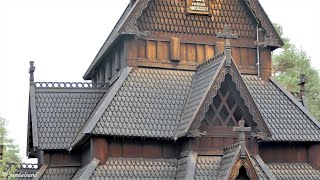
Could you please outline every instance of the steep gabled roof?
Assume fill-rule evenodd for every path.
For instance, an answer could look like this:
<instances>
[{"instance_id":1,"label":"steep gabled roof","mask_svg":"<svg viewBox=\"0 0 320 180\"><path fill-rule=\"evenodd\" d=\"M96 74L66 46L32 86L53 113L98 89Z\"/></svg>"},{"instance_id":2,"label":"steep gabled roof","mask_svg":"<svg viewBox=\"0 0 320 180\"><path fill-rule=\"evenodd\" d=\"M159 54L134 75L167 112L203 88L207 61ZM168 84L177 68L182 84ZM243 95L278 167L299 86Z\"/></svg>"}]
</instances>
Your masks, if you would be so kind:
<instances>
[{"instance_id":1,"label":"steep gabled roof","mask_svg":"<svg viewBox=\"0 0 320 180\"><path fill-rule=\"evenodd\" d=\"M83 128L82 132L78 136L83 136L83 133L102 135L130 136L143 137L165 138L172 139L175 137L175 132L181 116L186 100L189 91L191 86L193 72L189 71L165 70L161 69L141 68L135 68L133 70L121 75L114 87L113 86L101 101L101 105L99 105ZM81 137L75 141L79 141Z\"/></svg>"},{"instance_id":2,"label":"steep gabled roof","mask_svg":"<svg viewBox=\"0 0 320 180\"><path fill-rule=\"evenodd\" d=\"M37 139L37 145L33 139L34 146L42 150L57 149L61 150L69 147L80 128L88 118L92 111L99 101L102 96L107 90L103 87L92 87L92 84L88 83L71 83L53 82L55 83L47 82L37 82L30 87L30 105L31 120L32 124L29 124L29 129L32 125L32 137ZM27 141L32 141L31 139Z\"/></svg>"},{"instance_id":3,"label":"steep gabled roof","mask_svg":"<svg viewBox=\"0 0 320 180\"><path fill-rule=\"evenodd\" d=\"M292 95L273 79L270 79L270 81L264 81L259 78L260 77L247 75L243 77L248 87L266 122L269 125L272 136L266 140L271 141L320 141L320 124Z\"/></svg>"},{"instance_id":4,"label":"steep gabled roof","mask_svg":"<svg viewBox=\"0 0 320 180\"><path fill-rule=\"evenodd\" d=\"M105 42L99 51L97 55L87 70L83 77L85 80L89 80L92 72L99 63L104 54L106 53L119 38L122 35L128 34L143 35L145 36L148 35L148 32L141 32L138 26L138 20L149 4L153 0L138 0L132 7L128 6L114 28ZM258 22L264 28L269 39L269 45L276 47L280 47L283 46L283 43L279 35L278 35L271 22L258 0L245 0L246 4L251 11L253 15Z\"/></svg>"},{"instance_id":5,"label":"steep gabled roof","mask_svg":"<svg viewBox=\"0 0 320 180\"><path fill-rule=\"evenodd\" d=\"M233 81L236 85L237 90L239 90L241 98L243 98L244 102L253 118L253 120L257 125L258 132L270 137L271 134L259 110L249 92L243 80L239 71L236 66L231 57L227 55L229 53L222 53L214 58L209 60L198 66L196 73L194 75L191 90L189 95L188 100L184 109L182 117L177 130L177 137L180 137L191 134L195 131L200 127L201 123L204 118L210 104L212 104L213 100L221 86L221 83L224 81L227 74L231 76ZM231 61L227 63L226 61ZM230 66L227 65L230 63Z\"/></svg>"}]
</instances>

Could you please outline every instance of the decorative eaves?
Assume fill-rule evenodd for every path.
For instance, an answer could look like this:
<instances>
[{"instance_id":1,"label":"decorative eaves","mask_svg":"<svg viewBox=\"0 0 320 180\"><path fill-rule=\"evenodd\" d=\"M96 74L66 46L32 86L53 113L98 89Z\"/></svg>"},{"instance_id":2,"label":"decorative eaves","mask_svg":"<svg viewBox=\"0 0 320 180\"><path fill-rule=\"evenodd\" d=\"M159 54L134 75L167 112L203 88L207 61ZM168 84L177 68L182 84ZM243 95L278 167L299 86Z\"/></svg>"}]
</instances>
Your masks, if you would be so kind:
<instances>
[{"instance_id":1,"label":"decorative eaves","mask_svg":"<svg viewBox=\"0 0 320 180\"><path fill-rule=\"evenodd\" d=\"M284 45L284 44L281 39L281 38L276 31L272 23L268 17L268 16L266 13L258 0L245 0L246 3L253 14L260 22L261 25L264 29L265 30L268 37L266 39L267 43L268 46L281 47Z\"/></svg>"},{"instance_id":2,"label":"decorative eaves","mask_svg":"<svg viewBox=\"0 0 320 180\"><path fill-rule=\"evenodd\" d=\"M256 137L259 138L264 139L268 136L271 136L271 133L261 114L261 113L244 82L239 71L231 58L231 66L229 67L225 66L226 57L223 53L199 66L194 76L193 81L188 100L184 109L182 118L178 127L177 133L177 137L181 137L187 135L192 136L199 135L198 130L205 115L208 110L209 105L212 104L213 98L216 96L217 92L221 86L221 84L225 79L225 74L231 74L232 80L236 85L237 90L240 92L240 96L244 99L245 104L248 108L249 112L252 116L255 123L257 123L257 127L259 131ZM215 64L219 63L218 68ZM208 77L206 76L211 75Z\"/></svg>"}]
</instances>

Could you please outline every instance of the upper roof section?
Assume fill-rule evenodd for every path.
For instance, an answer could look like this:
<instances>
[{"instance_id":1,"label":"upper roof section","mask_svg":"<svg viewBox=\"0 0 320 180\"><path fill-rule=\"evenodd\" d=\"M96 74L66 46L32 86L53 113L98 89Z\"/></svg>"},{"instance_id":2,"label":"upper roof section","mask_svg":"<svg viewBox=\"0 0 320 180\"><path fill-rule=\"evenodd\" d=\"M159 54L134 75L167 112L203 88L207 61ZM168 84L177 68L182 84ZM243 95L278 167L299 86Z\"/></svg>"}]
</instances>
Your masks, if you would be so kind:
<instances>
[{"instance_id":1,"label":"upper roof section","mask_svg":"<svg viewBox=\"0 0 320 180\"><path fill-rule=\"evenodd\" d=\"M240 40L237 40L238 45L243 47L243 44L251 48L255 47L254 43L257 39L257 26L264 31L262 39L264 38L266 45L274 49L282 46L283 43L265 12L257 0L206 0L202 3L196 3L191 0L137 0L136 3L126 9L108 38L105 42L83 77L85 80L92 79L94 72L100 71L96 69L101 65L104 58L115 56L109 51L115 51L114 47L126 45L126 41L120 41L127 35L134 35L137 37L152 40L162 40L164 44L158 43L155 54L162 54L166 54L166 39L172 37L178 37L189 43L197 41L198 44L208 44L214 45L217 40L216 34L223 31L225 25L230 26L232 33L240 35ZM198 50L203 51L200 49L190 51L187 46L188 52L201 56ZM146 52L149 59L154 59L153 52ZM211 57L198 57L202 62L214 56L209 55ZM130 49L125 48L125 55L131 54ZM212 54L210 50L206 50L205 56L208 56L208 51ZM169 55L176 54L170 50ZM165 58L161 55L155 59ZM152 45L145 45L150 49ZM163 45L165 49L158 48ZM138 43L133 46L138 48ZM124 58L131 59L131 57L122 57ZM146 42L151 44L156 42ZM183 56L180 60L183 61ZM202 12L204 9L206 12Z\"/></svg>"}]
</instances>

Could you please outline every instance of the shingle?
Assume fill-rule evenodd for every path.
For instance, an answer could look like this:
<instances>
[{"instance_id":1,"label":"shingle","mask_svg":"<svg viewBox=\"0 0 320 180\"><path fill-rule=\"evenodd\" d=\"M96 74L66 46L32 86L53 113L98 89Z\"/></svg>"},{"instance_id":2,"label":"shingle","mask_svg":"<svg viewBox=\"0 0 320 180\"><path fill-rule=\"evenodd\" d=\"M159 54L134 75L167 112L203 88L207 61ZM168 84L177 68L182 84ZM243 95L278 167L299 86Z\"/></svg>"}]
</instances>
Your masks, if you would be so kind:
<instances>
[{"instance_id":1,"label":"shingle","mask_svg":"<svg viewBox=\"0 0 320 180\"><path fill-rule=\"evenodd\" d=\"M176 129L180 119L191 85L193 72L187 71L166 70L142 68L136 68L138 69L133 69L126 79L96 125L92 132L93 134L106 135L129 136L151 137L172 138L175 136Z\"/></svg>"},{"instance_id":2,"label":"shingle","mask_svg":"<svg viewBox=\"0 0 320 180\"><path fill-rule=\"evenodd\" d=\"M217 56L213 59L209 60L198 67L197 71L194 75L192 82L192 86L190 92L186 105L183 111L183 115L179 124L177 132L177 136L179 137L184 136L189 127L193 120L194 116L197 112L197 108L203 103L203 99L212 82L215 78L215 76L218 72L220 69L223 57L225 57L223 53L221 56Z\"/></svg>"},{"instance_id":3,"label":"shingle","mask_svg":"<svg viewBox=\"0 0 320 180\"><path fill-rule=\"evenodd\" d=\"M66 180L71 179L74 174L77 170L79 168L75 167L67 167L55 168L51 167L53 168L48 168L41 177L40 180Z\"/></svg>"},{"instance_id":4,"label":"shingle","mask_svg":"<svg viewBox=\"0 0 320 180\"><path fill-rule=\"evenodd\" d=\"M221 160L221 156L198 156L197 161L194 180L213 180L217 178L218 173L220 165Z\"/></svg>"},{"instance_id":5,"label":"shingle","mask_svg":"<svg viewBox=\"0 0 320 180\"><path fill-rule=\"evenodd\" d=\"M233 167L233 163L232 163L235 158L237 158L237 155L239 155L240 149L239 143L234 145L230 146L226 148L225 147L223 158L222 156L221 161L218 174L218 178L220 179L224 179L227 175L228 171Z\"/></svg>"},{"instance_id":6,"label":"shingle","mask_svg":"<svg viewBox=\"0 0 320 180\"><path fill-rule=\"evenodd\" d=\"M268 176L267 176L266 172L264 172L263 168L262 168L254 157L251 157L251 161L254 167L259 178L259 180L269 180Z\"/></svg>"},{"instance_id":7,"label":"shingle","mask_svg":"<svg viewBox=\"0 0 320 180\"><path fill-rule=\"evenodd\" d=\"M99 101L102 96L104 92L102 91L93 92L92 88L82 89L80 93L78 88L71 88L57 89L53 90L52 88L40 88L36 90L35 98L36 104L36 110L38 131L39 145L39 149L67 149L70 145L81 127L85 122L90 115L92 111Z\"/></svg>"},{"instance_id":8,"label":"shingle","mask_svg":"<svg viewBox=\"0 0 320 180\"><path fill-rule=\"evenodd\" d=\"M105 165L99 165L95 170L90 178L92 180L110 180L129 179L134 180L147 179L151 179L166 180L175 179L176 172L178 163L178 160L174 159L146 159L124 158L109 158Z\"/></svg>"},{"instance_id":9,"label":"shingle","mask_svg":"<svg viewBox=\"0 0 320 180\"><path fill-rule=\"evenodd\" d=\"M320 129L299 107L283 92L273 83L269 81L264 81L256 76L243 76L244 81L246 82L247 86L262 114L271 132L272 136L267 141L320 141Z\"/></svg>"},{"instance_id":10,"label":"shingle","mask_svg":"<svg viewBox=\"0 0 320 180\"><path fill-rule=\"evenodd\" d=\"M276 177L277 179L284 180L295 180L299 179L308 180L319 180L320 178L320 171L318 171L312 168L309 164L305 163L272 163L267 165L269 166L269 167Z\"/></svg>"}]
</instances>

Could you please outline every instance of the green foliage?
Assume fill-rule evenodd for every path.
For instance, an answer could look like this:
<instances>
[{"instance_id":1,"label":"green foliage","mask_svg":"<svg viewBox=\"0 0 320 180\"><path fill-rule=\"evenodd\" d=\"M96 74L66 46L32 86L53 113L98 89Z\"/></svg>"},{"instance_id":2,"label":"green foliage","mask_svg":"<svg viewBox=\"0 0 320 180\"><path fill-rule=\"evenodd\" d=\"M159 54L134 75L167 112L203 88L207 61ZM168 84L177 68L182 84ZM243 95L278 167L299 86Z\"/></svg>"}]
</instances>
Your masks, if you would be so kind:
<instances>
[{"instance_id":1,"label":"green foliage","mask_svg":"<svg viewBox=\"0 0 320 180\"><path fill-rule=\"evenodd\" d=\"M8 138L7 135L7 131L6 126L7 122L4 118L0 116L0 144L5 146L4 147L3 152L3 157L1 162L0 160L0 179L9 174L11 174L16 170L16 166L20 164L21 163L21 159L18 154L19 154L19 150L18 146L14 144L13 139ZM12 165L10 169L8 169L8 164L11 164L9 163L13 163L17 165Z\"/></svg>"},{"instance_id":2,"label":"green foliage","mask_svg":"<svg viewBox=\"0 0 320 180\"><path fill-rule=\"evenodd\" d=\"M284 45L280 53L275 53L273 56L273 69L274 75L278 81L284 85L290 92L299 92L300 89L298 85L300 77L300 74L305 74L307 83L305 88L307 92L305 93L307 100L309 110L313 116L315 116L319 121L320 117L320 76L316 69L312 67L310 62L310 58L306 52L302 49L298 49L295 45L291 43L289 38L283 37L282 27L278 24L275 24L276 29L282 38Z\"/></svg>"}]
</instances>

